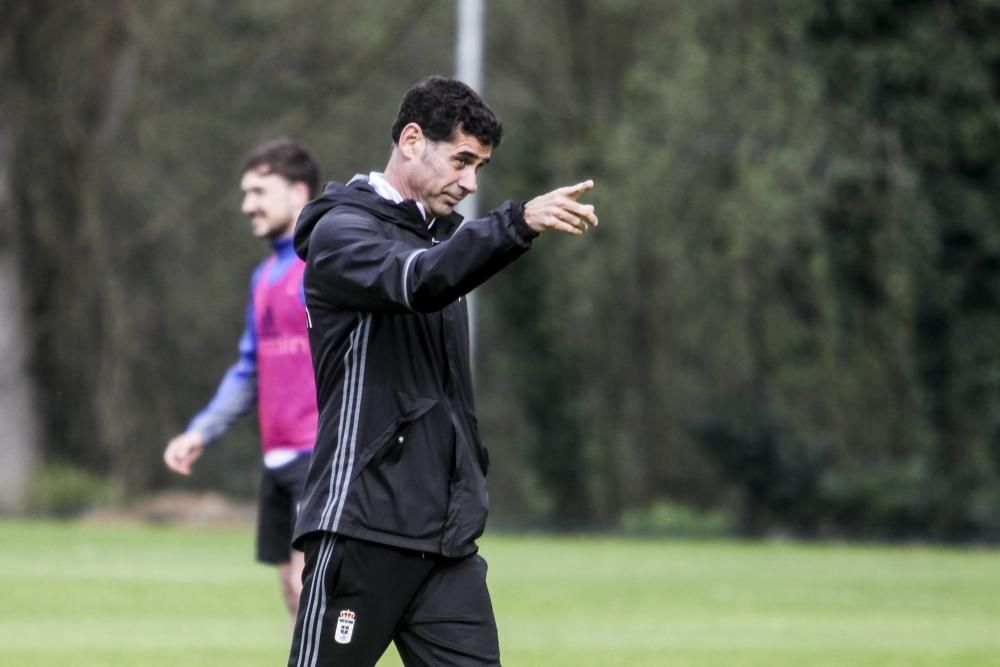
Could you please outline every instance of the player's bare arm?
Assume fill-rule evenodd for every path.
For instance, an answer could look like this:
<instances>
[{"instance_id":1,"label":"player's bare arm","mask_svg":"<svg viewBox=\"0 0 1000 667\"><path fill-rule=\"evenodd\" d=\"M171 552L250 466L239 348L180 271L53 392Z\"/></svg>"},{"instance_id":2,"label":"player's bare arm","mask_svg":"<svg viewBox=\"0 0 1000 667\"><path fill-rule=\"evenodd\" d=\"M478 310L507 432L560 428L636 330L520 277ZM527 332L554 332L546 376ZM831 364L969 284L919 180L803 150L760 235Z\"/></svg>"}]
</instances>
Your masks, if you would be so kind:
<instances>
[{"instance_id":1,"label":"player's bare arm","mask_svg":"<svg viewBox=\"0 0 1000 667\"><path fill-rule=\"evenodd\" d=\"M525 204L524 213L525 222L536 232L557 231L581 236L589 227L597 226L598 220L593 205L580 203L578 198L593 189L594 184L591 179L574 185L562 187L534 198Z\"/></svg>"}]
</instances>

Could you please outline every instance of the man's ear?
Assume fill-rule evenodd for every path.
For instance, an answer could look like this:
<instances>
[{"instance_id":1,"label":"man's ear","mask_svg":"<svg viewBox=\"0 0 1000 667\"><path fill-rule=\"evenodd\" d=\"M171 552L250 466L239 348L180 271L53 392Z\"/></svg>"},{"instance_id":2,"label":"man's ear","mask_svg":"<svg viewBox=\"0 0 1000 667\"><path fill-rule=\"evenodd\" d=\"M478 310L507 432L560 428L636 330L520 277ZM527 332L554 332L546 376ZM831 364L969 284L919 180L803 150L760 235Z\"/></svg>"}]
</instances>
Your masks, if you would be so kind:
<instances>
[{"instance_id":1,"label":"man's ear","mask_svg":"<svg viewBox=\"0 0 1000 667\"><path fill-rule=\"evenodd\" d=\"M416 122L412 122L403 127L397 143L401 155L408 159L414 159L422 155L424 151L426 143L426 138L420 126Z\"/></svg>"},{"instance_id":2,"label":"man's ear","mask_svg":"<svg viewBox=\"0 0 1000 667\"><path fill-rule=\"evenodd\" d=\"M296 181L291 184L296 199L304 205L312 199L312 193L308 184L302 181Z\"/></svg>"}]
</instances>

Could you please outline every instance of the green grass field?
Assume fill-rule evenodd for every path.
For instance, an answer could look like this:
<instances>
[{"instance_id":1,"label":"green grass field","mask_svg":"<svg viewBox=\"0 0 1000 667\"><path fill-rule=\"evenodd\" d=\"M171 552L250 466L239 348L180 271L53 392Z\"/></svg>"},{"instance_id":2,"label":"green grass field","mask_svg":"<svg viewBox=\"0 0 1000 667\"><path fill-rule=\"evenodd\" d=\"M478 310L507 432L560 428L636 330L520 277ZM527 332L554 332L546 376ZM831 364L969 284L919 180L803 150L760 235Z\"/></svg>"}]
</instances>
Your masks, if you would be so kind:
<instances>
[{"instance_id":1,"label":"green grass field","mask_svg":"<svg viewBox=\"0 0 1000 667\"><path fill-rule=\"evenodd\" d=\"M786 543L694 542L495 536L483 540L506 666L577 667L653 666L732 667L932 667L1000 665L1000 551L913 547L884 548ZM0 521L0 665L7 667L203 667L283 665L286 659L288 630L273 571L251 562L252 536L249 528L210 529L163 526L101 526L71 523L36 522ZM391 647L379 667L400 665Z\"/></svg>"}]
</instances>

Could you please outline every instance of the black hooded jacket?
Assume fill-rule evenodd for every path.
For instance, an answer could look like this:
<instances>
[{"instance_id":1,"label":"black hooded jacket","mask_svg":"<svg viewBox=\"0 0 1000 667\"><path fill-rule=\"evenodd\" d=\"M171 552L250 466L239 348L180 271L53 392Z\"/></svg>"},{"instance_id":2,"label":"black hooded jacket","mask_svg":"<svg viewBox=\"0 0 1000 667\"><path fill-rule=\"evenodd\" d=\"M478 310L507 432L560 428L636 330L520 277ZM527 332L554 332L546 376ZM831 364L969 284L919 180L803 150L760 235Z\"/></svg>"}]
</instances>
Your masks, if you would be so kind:
<instances>
[{"instance_id":1,"label":"black hooded jacket","mask_svg":"<svg viewBox=\"0 0 1000 667\"><path fill-rule=\"evenodd\" d=\"M481 219L464 221L457 215L437 219L429 228L413 200L397 204L379 197L362 177L345 186L334 182L300 214L295 233L295 250L307 263L304 282L320 415L317 440L296 527L295 540L315 531L325 531L390 545L453 557L475 553L475 541L484 530L488 507L485 478L489 460L477 429L470 369L466 294L529 249L535 233L524 221L522 204L507 202Z\"/></svg>"}]
</instances>

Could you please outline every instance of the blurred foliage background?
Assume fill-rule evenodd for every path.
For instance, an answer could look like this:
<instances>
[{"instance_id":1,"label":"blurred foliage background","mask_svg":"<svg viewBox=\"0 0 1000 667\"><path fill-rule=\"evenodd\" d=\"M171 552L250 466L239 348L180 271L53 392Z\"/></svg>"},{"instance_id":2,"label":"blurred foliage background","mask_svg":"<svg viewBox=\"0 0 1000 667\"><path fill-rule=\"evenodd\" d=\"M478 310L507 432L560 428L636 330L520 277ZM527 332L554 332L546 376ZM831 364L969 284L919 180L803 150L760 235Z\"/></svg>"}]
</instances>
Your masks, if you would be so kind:
<instances>
[{"instance_id":1,"label":"blurred foliage background","mask_svg":"<svg viewBox=\"0 0 1000 667\"><path fill-rule=\"evenodd\" d=\"M484 95L505 122L505 138L482 183L481 208L591 177L602 225L582 240L542 237L533 251L477 292L480 425L492 455L493 523L513 527L651 532L729 530L747 534L993 541L1000 539L1000 169L1000 3L996 0L554 0L545 3L487 2ZM454 72L455 7L453 0L373 0L361 4L308 0L75 0L0 1L0 260L14 266L18 297L0 316L25 344L22 380L4 380L2 392L30 397L38 435L8 438L40 469L75 470L129 498L169 488L214 489L252 496L259 456L253 419L226 435L189 481L170 476L160 461L165 443L208 398L236 353L250 269L268 250L252 238L239 212L238 167L252 146L281 135L303 142L319 157L325 181L384 167L390 145L389 129L403 90L426 74Z\"/></svg>"}]
</instances>

